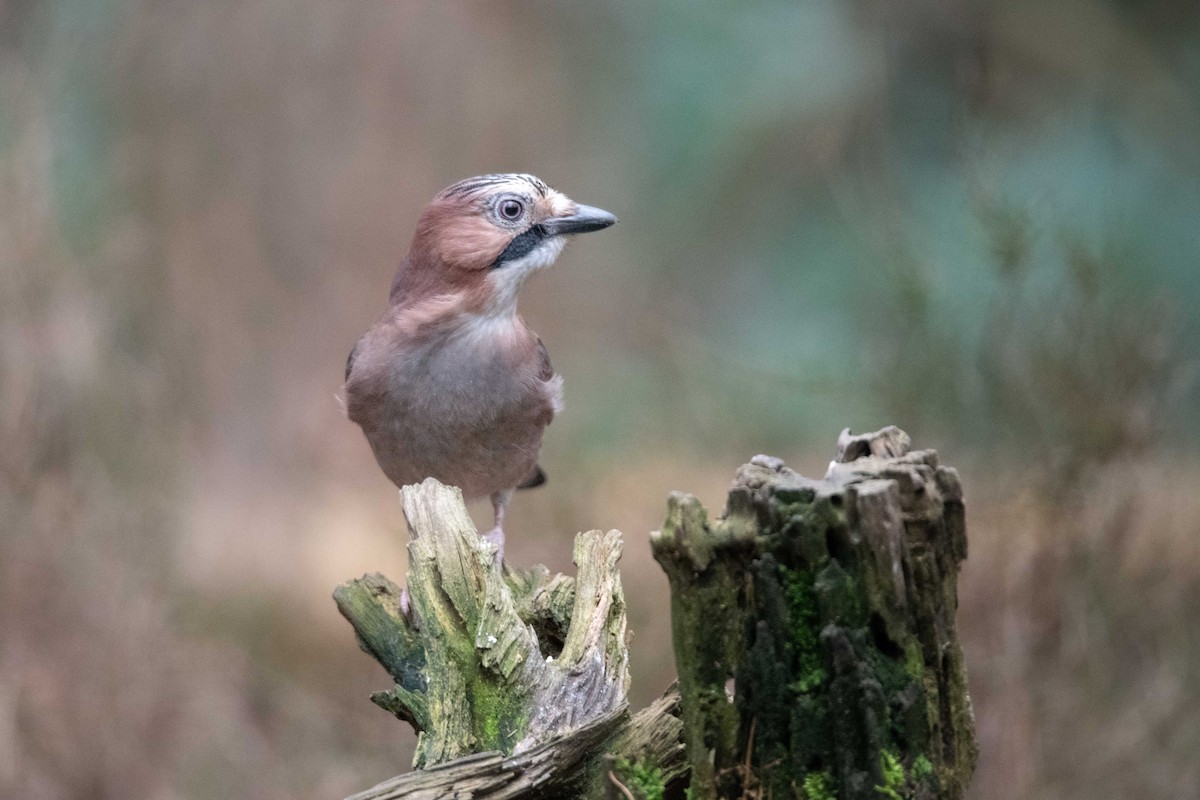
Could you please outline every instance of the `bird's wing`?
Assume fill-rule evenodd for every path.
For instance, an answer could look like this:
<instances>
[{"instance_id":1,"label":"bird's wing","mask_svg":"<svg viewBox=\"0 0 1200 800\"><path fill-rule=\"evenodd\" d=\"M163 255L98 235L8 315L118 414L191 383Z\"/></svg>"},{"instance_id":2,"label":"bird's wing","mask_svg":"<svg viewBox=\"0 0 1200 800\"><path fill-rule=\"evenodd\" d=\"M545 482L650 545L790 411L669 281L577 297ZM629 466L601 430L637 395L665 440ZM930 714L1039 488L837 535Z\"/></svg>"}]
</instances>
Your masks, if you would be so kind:
<instances>
[{"instance_id":1,"label":"bird's wing","mask_svg":"<svg viewBox=\"0 0 1200 800\"><path fill-rule=\"evenodd\" d=\"M361 338L354 346L349 354L346 364L344 380L348 381L350 377L356 359L363 344L363 338Z\"/></svg>"},{"instance_id":2,"label":"bird's wing","mask_svg":"<svg viewBox=\"0 0 1200 800\"><path fill-rule=\"evenodd\" d=\"M554 375L553 367L548 352L541 339L537 336L537 345L540 362L539 377L542 381L548 381L552 379Z\"/></svg>"},{"instance_id":3,"label":"bird's wing","mask_svg":"<svg viewBox=\"0 0 1200 800\"><path fill-rule=\"evenodd\" d=\"M538 354L540 362L539 373L539 378L544 382L552 381L555 376L552 364L547 349L539 336L537 340ZM540 486L547 482L546 472L536 463L533 469L521 482L516 488L521 489L528 489ZM561 401L557 404L561 406Z\"/></svg>"},{"instance_id":4,"label":"bird's wing","mask_svg":"<svg viewBox=\"0 0 1200 800\"><path fill-rule=\"evenodd\" d=\"M538 376L542 383L544 396L548 403L548 412L542 425L548 425L563 408L562 389L562 377L555 374L549 355L539 336L536 341L539 361L539 369Z\"/></svg>"}]
</instances>

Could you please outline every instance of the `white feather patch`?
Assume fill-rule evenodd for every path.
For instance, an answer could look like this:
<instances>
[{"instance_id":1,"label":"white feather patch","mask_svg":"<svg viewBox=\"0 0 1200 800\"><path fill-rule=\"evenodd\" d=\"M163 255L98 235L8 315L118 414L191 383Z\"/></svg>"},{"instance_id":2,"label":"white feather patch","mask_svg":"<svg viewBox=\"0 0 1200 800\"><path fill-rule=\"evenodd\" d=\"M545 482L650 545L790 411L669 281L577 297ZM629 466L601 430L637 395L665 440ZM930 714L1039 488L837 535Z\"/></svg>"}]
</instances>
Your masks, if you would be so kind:
<instances>
[{"instance_id":1,"label":"white feather patch","mask_svg":"<svg viewBox=\"0 0 1200 800\"><path fill-rule=\"evenodd\" d=\"M542 242L538 247L519 259L504 263L499 269L492 270L488 276L488 280L493 290L493 298L488 313L502 316L515 312L518 293L529 276L535 272L550 266L556 261L566 244L565 236L553 236Z\"/></svg>"}]
</instances>

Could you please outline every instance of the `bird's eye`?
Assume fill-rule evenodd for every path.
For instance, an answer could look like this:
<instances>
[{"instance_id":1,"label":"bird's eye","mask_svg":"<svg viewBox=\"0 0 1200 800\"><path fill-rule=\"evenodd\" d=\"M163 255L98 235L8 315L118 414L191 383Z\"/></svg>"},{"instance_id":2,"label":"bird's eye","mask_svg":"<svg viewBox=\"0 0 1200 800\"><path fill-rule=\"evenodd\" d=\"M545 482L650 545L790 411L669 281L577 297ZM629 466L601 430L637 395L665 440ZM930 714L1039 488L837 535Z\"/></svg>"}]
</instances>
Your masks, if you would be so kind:
<instances>
[{"instance_id":1,"label":"bird's eye","mask_svg":"<svg viewBox=\"0 0 1200 800\"><path fill-rule=\"evenodd\" d=\"M517 220L522 214L524 210L524 206L519 201L512 199L506 199L500 204L499 209L501 216L505 219L510 221Z\"/></svg>"}]
</instances>

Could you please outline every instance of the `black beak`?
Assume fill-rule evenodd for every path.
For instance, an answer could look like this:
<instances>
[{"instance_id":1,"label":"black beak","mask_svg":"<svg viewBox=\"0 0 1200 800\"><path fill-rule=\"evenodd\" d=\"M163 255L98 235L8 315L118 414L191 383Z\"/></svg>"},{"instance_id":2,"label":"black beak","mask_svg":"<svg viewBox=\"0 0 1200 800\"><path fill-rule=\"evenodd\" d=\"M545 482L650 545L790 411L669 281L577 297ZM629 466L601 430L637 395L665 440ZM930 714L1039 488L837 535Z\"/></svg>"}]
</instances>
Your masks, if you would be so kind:
<instances>
[{"instance_id":1,"label":"black beak","mask_svg":"<svg viewBox=\"0 0 1200 800\"><path fill-rule=\"evenodd\" d=\"M544 220L541 224L549 235L585 233L604 229L614 224L618 221L616 217L610 213L601 209L583 205L578 205L575 213L569 216L559 217L554 217Z\"/></svg>"}]
</instances>

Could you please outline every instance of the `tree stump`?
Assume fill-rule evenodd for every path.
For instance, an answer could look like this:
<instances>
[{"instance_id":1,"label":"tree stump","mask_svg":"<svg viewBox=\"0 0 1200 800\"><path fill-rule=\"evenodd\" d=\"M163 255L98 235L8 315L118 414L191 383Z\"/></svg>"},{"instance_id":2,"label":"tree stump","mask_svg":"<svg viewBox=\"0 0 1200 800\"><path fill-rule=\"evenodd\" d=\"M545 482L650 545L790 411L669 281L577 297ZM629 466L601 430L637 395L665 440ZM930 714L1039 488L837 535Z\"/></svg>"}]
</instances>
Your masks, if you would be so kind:
<instances>
[{"instance_id":1,"label":"tree stump","mask_svg":"<svg viewBox=\"0 0 1200 800\"><path fill-rule=\"evenodd\" d=\"M976 757L973 717L955 624L957 570L967 554L962 493L956 471L940 466L933 450L910 452L908 436L895 427L857 438L843 431L838 456L823 481L804 479L773 458L758 456L738 471L723 519L711 522L694 496L671 495L666 523L652 538L653 552L671 580L674 641L693 799L763 797L832 800L960 798L970 780Z\"/></svg>"},{"instance_id":2,"label":"tree stump","mask_svg":"<svg viewBox=\"0 0 1200 800\"><path fill-rule=\"evenodd\" d=\"M593 531L577 535L574 554L578 577L551 576L544 567L521 573L496 564L495 547L478 536L458 489L431 480L401 489L404 512L412 533L408 580L410 611L406 614L400 588L377 573L339 586L334 595L340 611L354 627L361 647L382 664L396 683L391 690L374 693L372 700L419 731L413 771L355 796L359 799L450 797L493 798L602 796L609 782L607 754L631 769L649 763L669 782L684 770L675 696L669 696L635 716L629 715L625 607L617 565L621 550L620 532Z\"/></svg>"},{"instance_id":3,"label":"tree stump","mask_svg":"<svg viewBox=\"0 0 1200 800\"><path fill-rule=\"evenodd\" d=\"M671 584L673 637L680 689L633 716L628 711L625 607L617 566L622 542L617 531L580 533L575 542L576 578L497 566L493 548L476 533L458 491L431 480L402 489L403 508L412 533L408 582L412 609L405 612L399 587L377 574L341 585L334 596L364 649L387 669L395 684L371 699L419 731L414 770L351 798L591 798L647 800L682 797L686 779L688 798L793 798L797 800L957 800L967 788L976 758L972 712L955 624L957 570L967 554L962 494L957 474L929 450L909 452L909 437L896 427L863 436L841 433L836 459L823 480L804 479L771 457L759 456L738 470L723 517L712 522L694 496L673 493L663 529L651 535L652 548Z\"/></svg>"}]
</instances>

